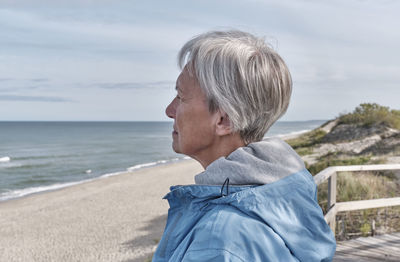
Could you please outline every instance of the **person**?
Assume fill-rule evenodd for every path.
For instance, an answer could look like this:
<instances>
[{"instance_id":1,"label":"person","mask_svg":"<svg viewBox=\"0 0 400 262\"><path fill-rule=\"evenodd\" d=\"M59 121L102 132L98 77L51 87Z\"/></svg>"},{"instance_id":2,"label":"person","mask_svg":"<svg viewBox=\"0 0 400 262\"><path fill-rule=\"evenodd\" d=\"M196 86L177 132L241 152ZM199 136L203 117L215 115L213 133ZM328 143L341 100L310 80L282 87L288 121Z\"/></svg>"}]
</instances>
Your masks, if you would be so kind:
<instances>
[{"instance_id":1,"label":"person","mask_svg":"<svg viewBox=\"0 0 400 262\"><path fill-rule=\"evenodd\" d=\"M336 245L334 235L326 223L316 198L317 189L312 177L305 167L304 163L291 147L279 138L263 138L270 126L285 113L288 107L292 88L292 80L285 61L262 39L242 31L215 31L202 34L187 42L179 52L178 59L181 72L176 82L177 95L166 109L166 115L173 119L172 146L174 151L191 157L199 162L205 170L195 177L195 185L173 186L165 197L169 202L170 207L165 231L153 257L153 261L241 261L331 261L334 254Z\"/></svg>"}]
</instances>

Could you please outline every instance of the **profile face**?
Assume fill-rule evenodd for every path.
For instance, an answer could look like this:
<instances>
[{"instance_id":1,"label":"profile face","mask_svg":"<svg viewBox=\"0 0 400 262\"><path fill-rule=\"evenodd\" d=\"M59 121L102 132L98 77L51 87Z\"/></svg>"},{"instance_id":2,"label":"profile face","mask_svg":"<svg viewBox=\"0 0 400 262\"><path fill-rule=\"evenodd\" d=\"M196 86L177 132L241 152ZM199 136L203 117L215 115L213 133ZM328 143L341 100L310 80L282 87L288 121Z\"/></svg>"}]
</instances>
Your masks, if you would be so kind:
<instances>
[{"instance_id":1,"label":"profile face","mask_svg":"<svg viewBox=\"0 0 400 262\"><path fill-rule=\"evenodd\" d=\"M172 133L173 141L172 147L175 152L187 155L197 159L197 156L207 154L213 144L215 137L215 129L216 113L210 113L208 107L205 93L204 93L195 77L190 75L185 67L179 76L176 82L177 95L167 107L166 110L166 115L174 120L173 131Z\"/></svg>"}]
</instances>

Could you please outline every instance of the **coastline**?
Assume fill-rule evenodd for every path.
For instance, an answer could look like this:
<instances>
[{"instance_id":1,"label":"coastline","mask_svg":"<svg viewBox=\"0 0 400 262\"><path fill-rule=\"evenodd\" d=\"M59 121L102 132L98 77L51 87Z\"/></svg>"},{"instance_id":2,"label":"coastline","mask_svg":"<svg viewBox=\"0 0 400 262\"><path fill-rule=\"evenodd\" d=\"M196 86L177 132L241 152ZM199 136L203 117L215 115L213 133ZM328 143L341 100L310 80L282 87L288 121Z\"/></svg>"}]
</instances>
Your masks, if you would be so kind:
<instances>
[{"instance_id":1,"label":"coastline","mask_svg":"<svg viewBox=\"0 0 400 262\"><path fill-rule=\"evenodd\" d=\"M142 262L151 257L164 230L169 203L161 198L169 191L169 186L176 185L193 184L195 175L203 170L200 164L191 159L184 159L177 161L163 162L153 165L143 164L141 168L133 168L129 171L125 171L107 174L97 178L49 191L43 191L0 202L0 261L119 261ZM277 136L284 140L298 136L306 131Z\"/></svg>"},{"instance_id":2,"label":"coastline","mask_svg":"<svg viewBox=\"0 0 400 262\"><path fill-rule=\"evenodd\" d=\"M30 195L26 197L0 202L0 261L131 261L135 262L143 261L152 254L163 231L168 207L167 201L161 198L168 192L171 185L193 183L194 175L202 171L202 167L193 159L139 170L109 177L105 179L99 179L53 191Z\"/></svg>"},{"instance_id":3,"label":"coastline","mask_svg":"<svg viewBox=\"0 0 400 262\"><path fill-rule=\"evenodd\" d=\"M190 157L184 156L180 158L175 158L167 160L157 160L153 162L143 163L132 166L124 169L109 173L105 173L95 177L91 178L82 179L82 180L66 182L47 185L32 187L28 187L20 189L11 190L8 192L4 192L0 193L0 203L26 197L32 195L36 194L40 194L57 190L86 183L100 179L103 179L111 176L115 176L120 175L131 172L135 172L144 169L151 168L159 166L168 165L174 163L191 159ZM295 138L311 130L309 129L300 130L288 133L271 136L265 136L264 139L272 137L277 137L286 140ZM7 156L0 158L0 160L4 159L4 162L9 162L13 159Z\"/></svg>"}]
</instances>

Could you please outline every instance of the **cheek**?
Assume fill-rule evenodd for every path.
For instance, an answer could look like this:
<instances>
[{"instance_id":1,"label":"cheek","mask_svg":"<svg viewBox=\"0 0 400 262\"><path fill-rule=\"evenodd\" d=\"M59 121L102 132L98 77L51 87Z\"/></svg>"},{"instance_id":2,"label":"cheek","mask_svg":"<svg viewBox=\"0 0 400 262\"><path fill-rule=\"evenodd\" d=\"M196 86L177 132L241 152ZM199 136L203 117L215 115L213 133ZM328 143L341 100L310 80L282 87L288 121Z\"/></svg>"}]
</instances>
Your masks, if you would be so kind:
<instances>
[{"instance_id":1,"label":"cheek","mask_svg":"<svg viewBox=\"0 0 400 262\"><path fill-rule=\"evenodd\" d=\"M176 109L175 122L176 120L176 127L179 134L179 141L186 144L187 143L191 144L194 143L201 143L201 140L207 140L213 136L213 116L208 112L208 108L203 105L194 105L180 104Z\"/></svg>"},{"instance_id":2,"label":"cheek","mask_svg":"<svg viewBox=\"0 0 400 262\"><path fill-rule=\"evenodd\" d=\"M195 112L198 114L185 114L178 116L177 114L177 125L179 129L180 134L179 136L182 143L194 145L195 144L201 144L209 140L213 136L213 132L211 120L206 114L199 114L199 112Z\"/></svg>"}]
</instances>

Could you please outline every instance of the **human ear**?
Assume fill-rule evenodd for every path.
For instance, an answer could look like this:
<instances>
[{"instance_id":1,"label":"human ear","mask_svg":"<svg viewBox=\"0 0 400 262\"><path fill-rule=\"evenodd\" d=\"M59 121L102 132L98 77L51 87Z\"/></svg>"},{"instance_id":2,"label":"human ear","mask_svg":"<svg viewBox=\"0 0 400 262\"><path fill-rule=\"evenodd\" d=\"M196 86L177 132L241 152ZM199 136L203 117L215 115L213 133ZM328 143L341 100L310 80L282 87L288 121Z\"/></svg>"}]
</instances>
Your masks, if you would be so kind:
<instances>
[{"instance_id":1,"label":"human ear","mask_svg":"<svg viewBox=\"0 0 400 262\"><path fill-rule=\"evenodd\" d=\"M228 115L224 112L220 110L220 111L217 112L216 132L217 135L222 136L231 134L232 132L231 122Z\"/></svg>"}]
</instances>

